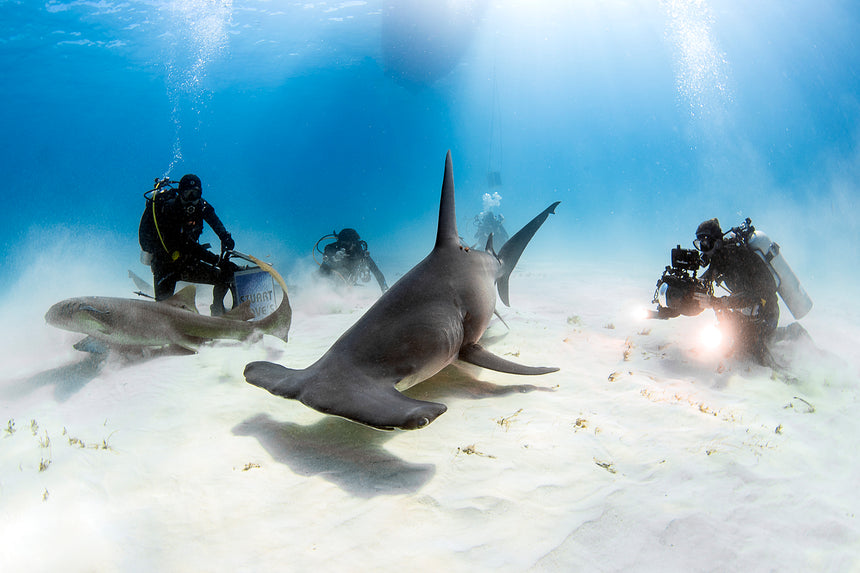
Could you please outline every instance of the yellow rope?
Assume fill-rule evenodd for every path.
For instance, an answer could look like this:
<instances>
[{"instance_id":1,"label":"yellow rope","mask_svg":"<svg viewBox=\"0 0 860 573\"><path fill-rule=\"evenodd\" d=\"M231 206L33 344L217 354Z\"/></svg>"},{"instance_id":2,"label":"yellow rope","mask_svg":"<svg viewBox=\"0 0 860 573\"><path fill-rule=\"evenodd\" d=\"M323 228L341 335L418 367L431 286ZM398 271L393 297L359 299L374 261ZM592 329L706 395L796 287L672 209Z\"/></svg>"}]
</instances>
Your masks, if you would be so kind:
<instances>
[{"instance_id":1,"label":"yellow rope","mask_svg":"<svg viewBox=\"0 0 860 573\"><path fill-rule=\"evenodd\" d=\"M179 251L175 251L171 254L164 240L157 221L155 203L156 195L154 192L152 200L152 211L153 221L160 241L166 253L171 256L172 261L176 261L180 255ZM156 194L158 191L156 189Z\"/></svg>"}]
</instances>

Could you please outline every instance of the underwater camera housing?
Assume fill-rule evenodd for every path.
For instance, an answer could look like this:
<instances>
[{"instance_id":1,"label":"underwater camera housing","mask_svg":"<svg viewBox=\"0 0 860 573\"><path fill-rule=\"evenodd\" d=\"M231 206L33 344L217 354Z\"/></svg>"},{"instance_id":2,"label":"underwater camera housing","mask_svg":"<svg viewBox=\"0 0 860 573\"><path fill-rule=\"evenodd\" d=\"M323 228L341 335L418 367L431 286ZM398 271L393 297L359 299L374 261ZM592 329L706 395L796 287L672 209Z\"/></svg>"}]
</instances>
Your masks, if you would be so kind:
<instances>
[{"instance_id":1,"label":"underwater camera housing","mask_svg":"<svg viewBox=\"0 0 860 573\"><path fill-rule=\"evenodd\" d=\"M678 244L671 252L671 266L666 267L661 277L657 282L656 289L652 302L658 304L658 309L650 314L650 318L665 319L676 317L682 314L690 316L700 313L702 309L692 296L695 292L710 294L709 288L704 282L697 278L698 269L704 265L699 252L692 249L684 249Z\"/></svg>"}]
</instances>

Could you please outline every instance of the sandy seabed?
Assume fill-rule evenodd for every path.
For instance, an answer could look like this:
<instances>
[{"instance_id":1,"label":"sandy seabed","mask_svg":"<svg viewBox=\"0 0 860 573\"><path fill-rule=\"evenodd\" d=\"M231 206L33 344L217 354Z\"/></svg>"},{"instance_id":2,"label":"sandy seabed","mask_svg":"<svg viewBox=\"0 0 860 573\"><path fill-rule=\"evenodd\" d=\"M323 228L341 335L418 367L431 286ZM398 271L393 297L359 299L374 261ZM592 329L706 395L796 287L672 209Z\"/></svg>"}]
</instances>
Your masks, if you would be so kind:
<instances>
[{"instance_id":1,"label":"sandy seabed","mask_svg":"<svg viewBox=\"0 0 860 573\"><path fill-rule=\"evenodd\" d=\"M3 372L0 376L0 571L575 571L848 571L860 569L858 360L858 310L837 293L812 293L817 305L803 321L814 342L780 343L774 352L788 367L780 372L698 350L698 331L715 321L710 313L663 322L635 320L632 310L648 303L655 275L621 279L597 268L587 272L522 262L511 281L512 308L498 307L510 330L495 319L484 342L494 352L524 364L560 366L559 373L525 378L458 364L406 392L411 396L446 403L449 410L424 430L383 433L319 413L246 384L241 373L247 361L268 359L294 368L310 365L372 303L377 294L370 287L338 297L301 288L291 295L295 314L289 344L268 336L256 343L217 342L204 346L197 355L159 358L128 364L112 359L102 363L70 348L80 336L50 328L41 318L47 308L4 306Z\"/></svg>"}]
</instances>

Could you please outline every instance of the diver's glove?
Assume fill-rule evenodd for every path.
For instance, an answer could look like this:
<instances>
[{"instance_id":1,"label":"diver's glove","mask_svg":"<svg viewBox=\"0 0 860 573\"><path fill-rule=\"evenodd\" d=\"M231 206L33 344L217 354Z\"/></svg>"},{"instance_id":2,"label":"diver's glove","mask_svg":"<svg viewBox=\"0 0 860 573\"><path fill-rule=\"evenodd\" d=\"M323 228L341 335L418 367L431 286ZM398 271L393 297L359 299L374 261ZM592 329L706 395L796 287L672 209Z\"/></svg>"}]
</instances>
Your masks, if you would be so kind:
<instances>
[{"instance_id":1,"label":"diver's glove","mask_svg":"<svg viewBox=\"0 0 860 573\"><path fill-rule=\"evenodd\" d=\"M235 247L235 242L232 238L230 234L227 234L225 238L222 239L221 244L221 248L222 252L227 251L232 251Z\"/></svg>"},{"instance_id":2,"label":"diver's glove","mask_svg":"<svg viewBox=\"0 0 860 573\"><path fill-rule=\"evenodd\" d=\"M189 256L189 260L197 260L202 261L214 266L218 264L219 260L219 256L207 249L211 246L208 244L201 245L197 244L188 245Z\"/></svg>"}]
</instances>

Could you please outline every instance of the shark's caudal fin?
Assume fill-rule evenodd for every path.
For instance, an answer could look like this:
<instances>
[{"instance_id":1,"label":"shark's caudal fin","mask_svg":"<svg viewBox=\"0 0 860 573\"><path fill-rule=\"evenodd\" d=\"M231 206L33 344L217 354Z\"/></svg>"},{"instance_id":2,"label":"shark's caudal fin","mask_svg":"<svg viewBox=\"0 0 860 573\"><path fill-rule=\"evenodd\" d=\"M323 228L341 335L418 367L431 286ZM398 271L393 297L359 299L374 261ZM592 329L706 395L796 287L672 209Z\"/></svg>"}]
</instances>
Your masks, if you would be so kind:
<instances>
[{"instance_id":1,"label":"shark's caudal fin","mask_svg":"<svg viewBox=\"0 0 860 573\"><path fill-rule=\"evenodd\" d=\"M459 239L456 222L454 187L451 153L449 149L446 156L445 167L442 187L436 243L434 248L438 248L445 245L455 245L459 244Z\"/></svg>"},{"instance_id":2,"label":"shark's caudal fin","mask_svg":"<svg viewBox=\"0 0 860 573\"><path fill-rule=\"evenodd\" d=\"M291 324L292 311L289 302L288 291L286 283L279 273L270 265L250 255L246 255L248 259L255 263L262 269L270 274L282 289L282 300L277 309L269 315L258 322L256 327L261 331L270 334L279 338L286 342L288 341L288 335Z\"/></svg>"},{"instance_id":3,"label":"shark's caudal fin","mask_svg":"<svg viewBox=\"0 0 860 573\"><path fill-rule=\"evenodd\" d=\"M497 287L500 298L505 305L509 307L509 281L510 275L528 243L550 214L554 214L556 208L560 201L556 201L516 233L504 244L499 252L498 257L502 265L500 275L497 279Z\"/></svg>"}]
</instances>

